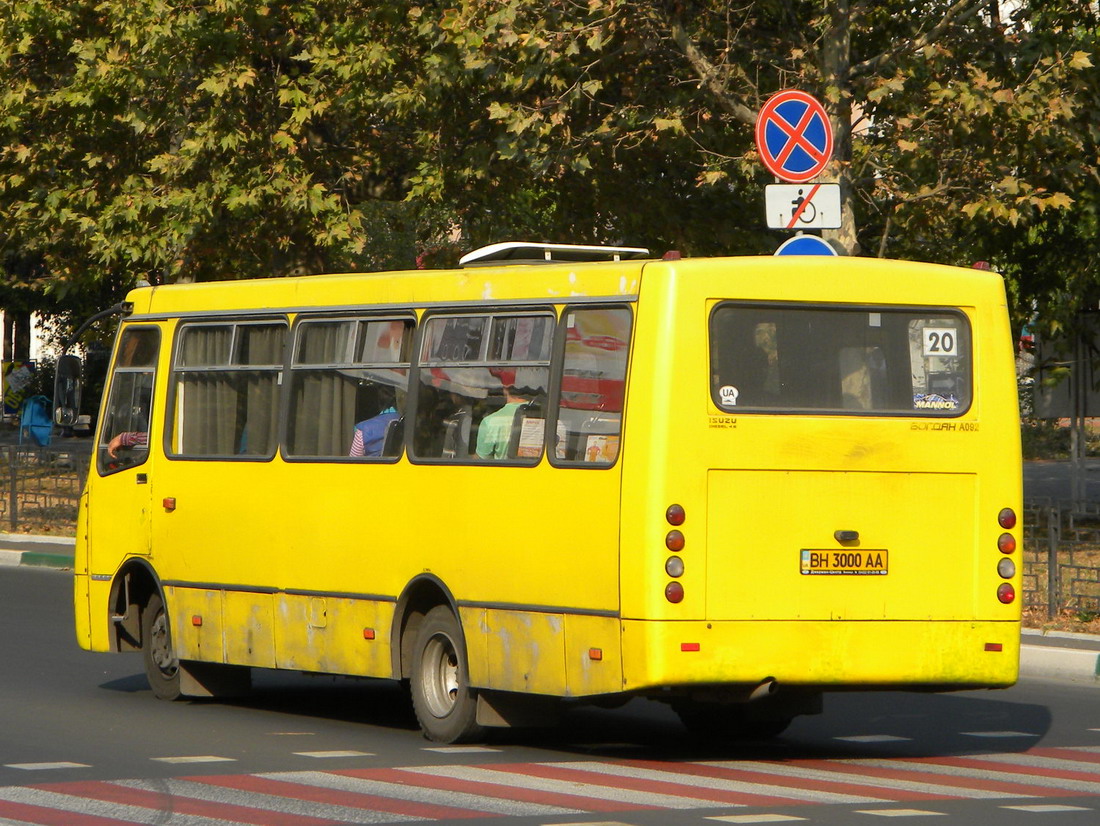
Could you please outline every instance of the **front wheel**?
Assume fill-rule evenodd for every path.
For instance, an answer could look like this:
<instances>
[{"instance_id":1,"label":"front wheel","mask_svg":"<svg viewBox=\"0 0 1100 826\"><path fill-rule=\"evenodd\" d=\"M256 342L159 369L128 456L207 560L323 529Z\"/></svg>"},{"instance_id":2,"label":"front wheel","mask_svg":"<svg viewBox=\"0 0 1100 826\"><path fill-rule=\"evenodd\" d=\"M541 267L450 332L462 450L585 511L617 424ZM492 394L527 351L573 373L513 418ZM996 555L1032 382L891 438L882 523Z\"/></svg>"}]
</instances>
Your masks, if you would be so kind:
<instances>
[{"instance_id":1,"label":"front wheel","mask_svg":"<svg viewBox=\"0 0 1100 826\"><path fill-rule=\"evenodd\" d=\"M410 686L415 714L426 739L444 743L468 742L482 738L485 729L476 722L477 691L469 686L467 660L460 624L448 606L437 606L427 613L418 630L413 656Z\"/></svg>"},{"instance_id":2,"label":"front wheel","mask_svg":"<svg viewBox=\"0 0 1100 826\"><path fill-rule=\"evenodd\" d=\"M159 594L154 593L149 599L142 614L142 636L141 647L146 675L154 695L159 699L176 700L181 696L180 665L173 646L168 618L162 599Z\"/></svg>"}]
</instances>

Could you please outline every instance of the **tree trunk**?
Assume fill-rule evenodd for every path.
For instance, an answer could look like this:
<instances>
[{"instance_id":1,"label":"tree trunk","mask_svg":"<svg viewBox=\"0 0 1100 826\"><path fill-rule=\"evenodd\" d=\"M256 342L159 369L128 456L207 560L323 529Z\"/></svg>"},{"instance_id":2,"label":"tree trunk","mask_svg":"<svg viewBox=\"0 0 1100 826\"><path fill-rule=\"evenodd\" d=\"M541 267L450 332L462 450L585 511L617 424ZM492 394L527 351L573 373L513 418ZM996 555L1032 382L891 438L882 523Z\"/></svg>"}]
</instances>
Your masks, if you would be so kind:
<instances>
[{"instance_id":1,"label":"tree trunk","mask_svg":"<svg viewBox=\"0 0 1100 826\"><path fill-rule=\"evenodd\" d=\"M833 157L820 177L823 182L839 183L841 202L841 227L836 230L823 230L823 236L844 254L856 255L860 254L854 211L854 191L851 178L852 136L852 101L850 85L850 13L848 0L837 0L829 4L830 24L824 38L822 50L822 75L824 82L824 106L833 125L834 140Z\"/></svg>"}]
</instances>

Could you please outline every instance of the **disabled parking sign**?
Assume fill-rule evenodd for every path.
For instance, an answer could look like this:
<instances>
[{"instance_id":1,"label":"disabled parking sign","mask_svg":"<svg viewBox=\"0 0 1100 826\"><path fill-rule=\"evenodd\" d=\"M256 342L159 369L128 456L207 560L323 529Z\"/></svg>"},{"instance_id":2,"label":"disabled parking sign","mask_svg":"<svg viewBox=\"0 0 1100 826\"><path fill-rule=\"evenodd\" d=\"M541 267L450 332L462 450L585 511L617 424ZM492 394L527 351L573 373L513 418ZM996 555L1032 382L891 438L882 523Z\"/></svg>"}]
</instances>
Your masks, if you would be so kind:
<instances>
[{"instance_id":1,"label":"disabled parking sign","mask_svg":"<svg viewBox=\"0 0 1100 826\"><path fill-rule=\"evenodd\" d=\"M787 89L772 95L761 109L756 121L755 134L757 148L764 166L775 176L791 183L805 183L822 172L830 159L833 151L833 139L831 123L821 103L811 95L796 89Z\"/></svg>"}]
</instances>

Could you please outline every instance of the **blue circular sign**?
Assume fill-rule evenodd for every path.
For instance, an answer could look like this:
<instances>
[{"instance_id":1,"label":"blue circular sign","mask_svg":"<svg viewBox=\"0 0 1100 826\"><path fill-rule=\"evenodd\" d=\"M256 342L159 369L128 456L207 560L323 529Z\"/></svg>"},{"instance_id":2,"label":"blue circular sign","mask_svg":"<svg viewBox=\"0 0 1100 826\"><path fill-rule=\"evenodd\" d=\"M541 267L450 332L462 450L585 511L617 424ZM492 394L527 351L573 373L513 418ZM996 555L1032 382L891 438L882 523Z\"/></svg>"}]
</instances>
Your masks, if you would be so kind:
<instances>
[{"instance_id":1,"label":"blue circular sign","mask_svg":"<svg viewBox=\"0 0 1100 826\"><path fill-rule=\"evenodd\" d=\"M776 250L774 255L800 255L837 256L838 252L832 245L818 236L810 235L796 235L782 243Z\"/></svg>"}]
</instances>

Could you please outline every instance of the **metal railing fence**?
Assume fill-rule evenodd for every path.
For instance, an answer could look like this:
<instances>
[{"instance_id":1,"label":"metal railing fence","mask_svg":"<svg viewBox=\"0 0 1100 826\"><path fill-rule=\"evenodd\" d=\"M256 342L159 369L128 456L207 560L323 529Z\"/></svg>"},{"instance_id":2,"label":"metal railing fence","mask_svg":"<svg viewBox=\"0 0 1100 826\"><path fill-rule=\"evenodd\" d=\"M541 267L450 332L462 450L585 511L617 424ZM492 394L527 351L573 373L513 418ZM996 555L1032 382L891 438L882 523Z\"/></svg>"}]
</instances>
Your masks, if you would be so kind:
<instances>
[{"instance_id":1,"label":"metal railing fence","mask_svg":"<svg viewBox=\"0 0 1100 826\"><path fill-rule=\"evenodd\" d=\"M46 447L19 444L0 445L0 483L4 486L0 501L0 530L15 533L44 533L70 537L75 531L79 499L87 477L91 454L91 441L73 439L70 444L60 443Z\"/></svg>"}]
</instances>

